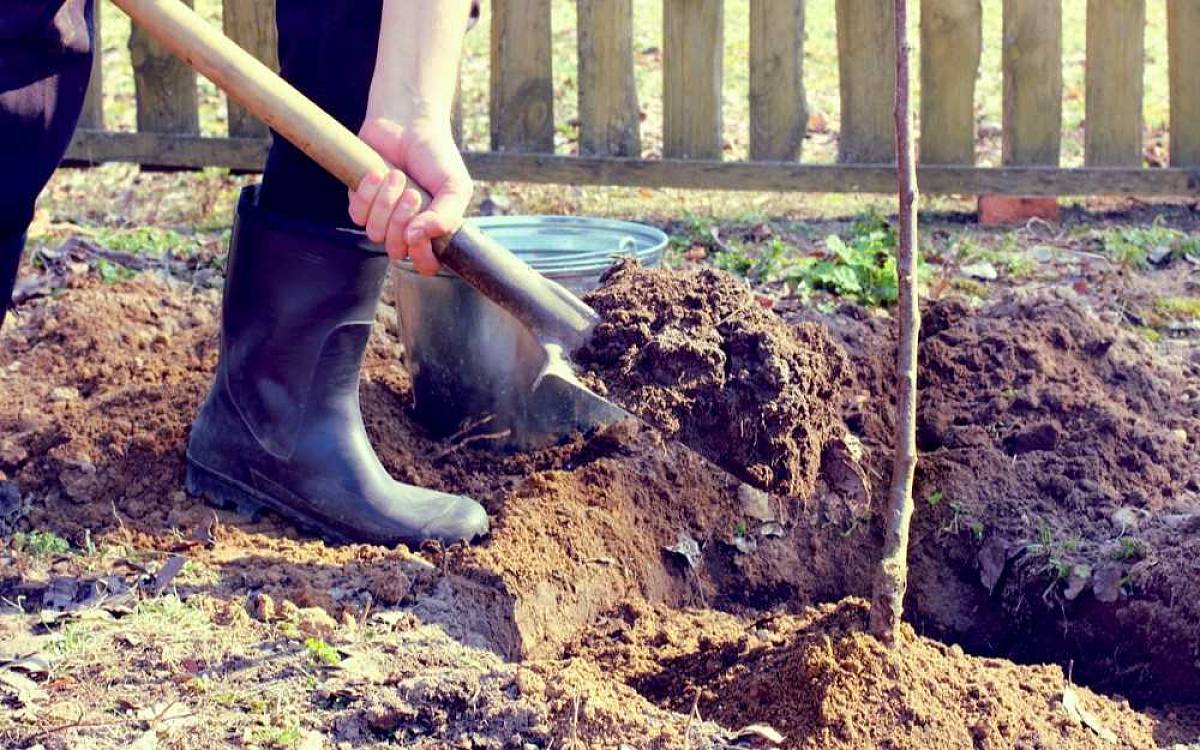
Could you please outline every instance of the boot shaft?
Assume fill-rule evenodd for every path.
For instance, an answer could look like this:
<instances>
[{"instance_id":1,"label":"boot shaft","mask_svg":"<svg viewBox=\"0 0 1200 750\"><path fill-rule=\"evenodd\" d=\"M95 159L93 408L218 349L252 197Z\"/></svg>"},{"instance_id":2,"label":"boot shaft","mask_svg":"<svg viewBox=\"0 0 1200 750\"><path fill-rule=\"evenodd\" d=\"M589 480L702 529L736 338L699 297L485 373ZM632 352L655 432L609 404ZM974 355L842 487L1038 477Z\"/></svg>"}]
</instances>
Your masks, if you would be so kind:
<instances>
[{"instance_id":1,"label":"boot shaft","mask_svg":"<svg viewBox=\"0 0 1200 750\"><path fill-rule=\"evenodd\" d=\"M259 209L256 187L243 190L232 235L223 304L222 341L218 379L224 383L247 424L266 450L283 459L292 453L307 410L319 405L324 410L357 410L358 374L388 266L388 257L357 232L309 225Z\"/></svg>"}]
</instances>

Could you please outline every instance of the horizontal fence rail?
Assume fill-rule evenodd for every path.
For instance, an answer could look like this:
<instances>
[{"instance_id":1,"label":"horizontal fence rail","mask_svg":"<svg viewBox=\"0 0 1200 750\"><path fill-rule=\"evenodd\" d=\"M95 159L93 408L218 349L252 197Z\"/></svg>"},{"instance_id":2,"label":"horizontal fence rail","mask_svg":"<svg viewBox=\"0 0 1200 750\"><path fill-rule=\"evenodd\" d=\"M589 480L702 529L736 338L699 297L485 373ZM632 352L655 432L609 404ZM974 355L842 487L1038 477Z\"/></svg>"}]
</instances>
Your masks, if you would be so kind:
<instances>
[{"instance_id":1,"label":"horizontal fence rail","mask_svg":"<svg viewBox=\"0 0 1200 750\"><path fill-rule=\"evenodd\" d=\"M724 0L663 0L663 159L642 159L641 115L634 71L632 0L578 0L579 156L554 155L555 122L550 23L551 0L491 0L490 150L464 154L476 179L575 184L817 192L895 192L892 107L894 40L891 0L836 0L840 115L837 164L802 163L808 116L804 84L805 0L749 0L749 161L723 160L722 117ZM984 45L981 0L920 0L921 125L919 178L923 192L941 194L1099 195L1118 194L1200 196L1200 26L1200 0L1167 0L1170 116L1170 167L1142 167L1146 0L1087 0L1084 168L1060 168L1063 133L1063 13L1056 0L1003 0L1002 77L1002 167L976 166L976 87ZM75 164L126 161L159 168L225 167L241 171L261 170L270 137L264 126L230 102L227 137L199 136L196 77L136 29L129 40L136 98L137 133L105 130L102 67L95 67L79 131L67 155ZM227 35L264 61L275 65L274 0L224 0L222 22ZM461 109L456 107L456 133L461 133Z\"/></svg>"}]
</instances>

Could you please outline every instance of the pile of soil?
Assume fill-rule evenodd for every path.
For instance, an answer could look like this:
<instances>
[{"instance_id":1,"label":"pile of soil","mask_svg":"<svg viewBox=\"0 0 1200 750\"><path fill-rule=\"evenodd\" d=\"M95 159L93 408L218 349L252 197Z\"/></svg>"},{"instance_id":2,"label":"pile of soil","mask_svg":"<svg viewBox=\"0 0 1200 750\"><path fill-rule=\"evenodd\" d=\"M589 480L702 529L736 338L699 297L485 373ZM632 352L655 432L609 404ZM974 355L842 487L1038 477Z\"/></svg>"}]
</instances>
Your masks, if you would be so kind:
<instances>
[{"instance_id":1,"label":"pile of soil","mask_svg":"<svg viewBox=\"0 0 1200 750\"><path fill-rule=\"evenodd\" d=\"M1131 708L1069 684L1060 668L1052 666L1019 667L1003 660L971 657L958 648L918 637L905 625L901 650L890 651L866 633L868 604L853 598L791 615L773 615L745 621L714 611L685 612L629 607L597 626L575 649L629 682L659 705L686 713L694 706L700 716L730 727L762 722L784 734L788 748L897 748L966 747L983 748L1046 747L1090 749L1103 745L1096 731L1112 731L1120 747L1156 748L1157 722ZM1089 728L1063 704L1069 690L1100 729Z\"/></svg>"},{"instance_id":2,"label":"pile of soil","mask_svg":"<svg viewBox=\"0 0 1200 750\"><path fill-rule=\"evenodd\" d=\"M1077 678L1096 687L1158 702L1165 694L1188 701L1200 698L1200 363L1164 355L1151 344L1099 318L1070 293L1044 292L1011 298L975 311L954 300L934 302L924 311L920 363L919 447L909 612L922 631L962 644L972 652L1002 655L1022 661L1075 661ZM823 317L855 361L859 391L846 420L865 440L874 477L887 477L892 427L892 335L885 321L849 309Z\"/></svg>"},{"instance_id":3,"label":"pile of soil","mask_svg":"<svg viewBox=\"0 0 1200 750\"><path fill-rule=\"evenodd\" d=\"M603 318L578 360L609 387L612 398L756 487L806 499L812 494L825 445L844 431L841 416L851 375L845 356L820 325L802 325L791 330L778 316L762 307L746 283L714 270L674 271L644 268L629 260L613 267L585 299Z\"/></svg>"}]
</instances>

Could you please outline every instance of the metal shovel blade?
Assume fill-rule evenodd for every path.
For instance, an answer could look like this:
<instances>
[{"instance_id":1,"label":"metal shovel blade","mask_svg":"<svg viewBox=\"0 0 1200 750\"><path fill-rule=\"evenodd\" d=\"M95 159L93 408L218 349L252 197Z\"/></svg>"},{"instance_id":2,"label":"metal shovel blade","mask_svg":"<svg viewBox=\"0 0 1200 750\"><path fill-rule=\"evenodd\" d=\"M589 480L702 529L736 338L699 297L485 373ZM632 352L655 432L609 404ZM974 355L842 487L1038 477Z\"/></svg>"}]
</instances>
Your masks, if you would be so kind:
<instances>
[{"instance_id":1,"label":"metal shovel blade","mask_svg":"<svg viewBox=\"0 0 1200 750\"><path fill-rule=\"evenodd\" d=\"M526 422L519 431L530 444L549 444L568 434L584 433L628 419L637 419L634 415L586 387L577 377L561 346L556 344L543 344L541 348L545 355L545 361L531 388L526 411Z\"/></svg>"}]
</instances>

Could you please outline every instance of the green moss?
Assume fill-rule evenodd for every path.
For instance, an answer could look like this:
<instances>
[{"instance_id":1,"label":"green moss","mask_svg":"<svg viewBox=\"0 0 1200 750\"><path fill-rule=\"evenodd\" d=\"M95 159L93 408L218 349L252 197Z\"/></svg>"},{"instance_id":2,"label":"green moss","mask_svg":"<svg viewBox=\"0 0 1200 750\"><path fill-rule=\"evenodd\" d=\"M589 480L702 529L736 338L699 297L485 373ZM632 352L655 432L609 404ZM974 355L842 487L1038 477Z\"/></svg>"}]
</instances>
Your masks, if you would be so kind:
<instances>
[{"instance_id":1,"label":"green moss","mask_svg":"<svg viewBox=\"0 0 1200 750\"><path fill-rule=\"evenodd\" d=\"M1168 318L1175 320L1200 320L1200 298L1192 297L1164 297L1155 301L1155 311Z\"/></svg>"}]
</instances>

